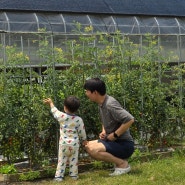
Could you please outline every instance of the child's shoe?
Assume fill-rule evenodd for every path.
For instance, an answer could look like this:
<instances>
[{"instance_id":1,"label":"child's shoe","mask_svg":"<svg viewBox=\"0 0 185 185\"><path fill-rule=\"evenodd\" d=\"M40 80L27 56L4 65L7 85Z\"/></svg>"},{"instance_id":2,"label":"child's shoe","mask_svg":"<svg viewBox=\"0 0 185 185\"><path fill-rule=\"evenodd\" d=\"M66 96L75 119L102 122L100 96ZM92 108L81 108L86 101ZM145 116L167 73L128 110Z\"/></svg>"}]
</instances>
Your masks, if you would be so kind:
<instances>
[{"instance_id":1,"label":"child's shoe","mask_svg":"<svg viewBox=\"0 0 185 185\"><path fill-rule=\"evenodd\" d=\"M56 177L52 180L59 182L63 181L63 178L61 177Z\"/></svg>"},{"instance_id":2,"label":"child's shoe","mask_svg":"<svg viewBox=\"0 0 185 185\"><path fill-rule=\"evenodd\" d=\"M70 177L74 180L78 180L79 177L77 176L72 176Z\"/></svg>"}]
</instances>

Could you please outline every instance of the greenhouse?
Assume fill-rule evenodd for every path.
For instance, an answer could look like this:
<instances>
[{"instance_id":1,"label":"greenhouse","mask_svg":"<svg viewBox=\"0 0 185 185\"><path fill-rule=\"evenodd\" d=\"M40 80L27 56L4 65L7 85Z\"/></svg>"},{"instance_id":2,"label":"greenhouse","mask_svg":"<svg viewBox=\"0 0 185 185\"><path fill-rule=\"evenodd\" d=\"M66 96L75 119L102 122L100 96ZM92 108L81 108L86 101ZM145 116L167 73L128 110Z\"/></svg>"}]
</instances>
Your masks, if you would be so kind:
<instances>
[{"instance_id":1,"label":"greenhouse","mask_svg":"<svg viewBox=\"0 0 185 185\"><path fill-rule=\"evenodd\" d=\"M58 151L59 125L51 116L49 108L43 104L43 99L49 97L53 99L59 109L63 110L63 101L66 96L75 94L82 102L78 113L83 118L89 140L98 137L101 125L98 115L97 105L90 102L85 95L83 87L85 80L91 77L103 78L107 85L107 93L115 96L119 101L135 118L135 124L131 127L131 131L138 146L144 146L149 150L172 147L176 144L182 146L185 138L185 64L185 1L179 0L139 0L31 0L0 0L0 115L1 119L0 128L0 155L4 156L10 164L26 156L29 160L30 166L41 165L43 161L56 156Z\"/></svg>"},{"instance_id":2,"label":"greenhouse","mask_svg":"<svg viewBox=\"0 0 185 185\"><path fill-rule=\"evenodd\" d=\"M164 47L164 52L173 51L178 57L179 59L171 62L185 62L185 41L185 16L184 14L185 2L172 0L170 1L164 0L157 2L154 0L149 1L145 0L140 1L128 0L121 0L117 1L107 0L97 0L92 2L91 0L81 1L74 0L70 1L65 0L59 1L60 0L41 2L43 1L35 0L31 3L24 0L16 1L2 0L0 6L0 29L1 39L0 43L4 46L11 45L16 45L22 51L28 55L33 66L39 64L39 59L36 54L39 46L34 41L37 37L36 33L40 33L44 30L45 33L49 34L51 47L55 46L65 48L65 41L76 39L80 33L84 33L84 27L92 26L93 30L87 34L95 34L99 33L106 34L113 34L118 30L123 36L125 35L129 36L131 41L138 44L143 45L144 35L149 34L157 36L158 41L158 45ZM6 58L1 49L0 54L5 62ZM77 30L77 24L81 25L80 30Z\"/></svg>"}]
</instances>

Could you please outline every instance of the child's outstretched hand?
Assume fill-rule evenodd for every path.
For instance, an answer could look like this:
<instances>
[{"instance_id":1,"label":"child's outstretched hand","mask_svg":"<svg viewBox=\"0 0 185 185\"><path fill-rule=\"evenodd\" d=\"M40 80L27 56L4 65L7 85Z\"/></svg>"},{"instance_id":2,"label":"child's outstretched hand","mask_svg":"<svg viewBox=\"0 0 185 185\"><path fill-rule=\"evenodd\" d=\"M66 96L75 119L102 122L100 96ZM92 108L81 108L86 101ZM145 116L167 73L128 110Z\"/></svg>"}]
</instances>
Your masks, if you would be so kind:
<instances>
[{"instance_id":1,"label":"child's outstretched hand","mask_svg":"<svg viewBox=\"0 0 185 185\"><path fill-rule=\"evenodd\" d=\"M51 98L47 98L43 100L43 103L50 105L51 107L55 105L53 105L53 100L52 102Z\"/></svg>"}]
</instances>

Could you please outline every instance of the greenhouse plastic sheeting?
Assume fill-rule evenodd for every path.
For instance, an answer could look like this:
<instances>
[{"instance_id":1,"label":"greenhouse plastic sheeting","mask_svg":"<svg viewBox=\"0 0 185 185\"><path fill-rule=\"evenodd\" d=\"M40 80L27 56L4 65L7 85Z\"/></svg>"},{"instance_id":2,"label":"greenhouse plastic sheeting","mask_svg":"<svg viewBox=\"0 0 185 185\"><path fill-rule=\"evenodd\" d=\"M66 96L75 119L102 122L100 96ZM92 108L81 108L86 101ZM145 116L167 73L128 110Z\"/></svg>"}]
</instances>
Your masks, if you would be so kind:
<instances>
[{"instance_id":1,"label":"greenhouse plastic sheeting","mask_svg":"<svg viewBox=\"0 0 185 185\"><path fill-rule=\"evenodd\" d=\"M184 16L185 14L184 9L185 11L185 1L181 0L124 0L51 0L34 0L30 1L26 0L0 0L0 10L5 11L29 11L36 12L40 11L51 12L58 12L63 13L67 12L80 13L98 13L102 14L104 13L113 15L113 14L136 15L142 15L165 16Z\"/></svg>"},{"instance_id":2,"label":"greenhouse plastic sheeting","mask_svg":"<svg viewBox=\"0 0 185 185\"><path fill-rule=\"evenodd\" d=\"M65 13L61 14L57 13L30 13L22 12L18 13L14 12L0 12L0 32L13 32L18 33L20 32L25 33L38 32L42 29L49 33L74 34L77 28L77 23L80 23L81 27L80 31L82 34L86 26L92 26L93 28L92 32L94 33L98 32L105 33L113 33L117 30L124 34L144 34L148 33L153 34L185 34L185 18L165 17L140 16L113 15L112 16L108 15L83 14L69 14Z\"/></svg>"}]
</instances>

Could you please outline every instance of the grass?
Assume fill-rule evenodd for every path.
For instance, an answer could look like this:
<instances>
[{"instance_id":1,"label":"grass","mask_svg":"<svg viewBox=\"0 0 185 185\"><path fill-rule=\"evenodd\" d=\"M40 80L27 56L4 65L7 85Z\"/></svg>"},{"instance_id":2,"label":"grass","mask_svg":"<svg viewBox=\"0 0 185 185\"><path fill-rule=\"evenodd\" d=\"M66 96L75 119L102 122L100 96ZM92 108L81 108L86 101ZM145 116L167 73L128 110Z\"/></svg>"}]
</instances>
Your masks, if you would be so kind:
<instances>
[{"instance_id":1,"label":"grass","mask_svg":"<svg viewBox=\"0 0 185 185\"><path fill-rule=\"evenodd\" d=\"M170 184L177 185L185 185L185 158L184 153L173 153L175 154L171 157L161 159L157 159L145 162L135 161L131 162L132 170L129 174L113 177L109 177L110 170L108 169L93 170L89 169L89 171L79 174L79 180L75 181L66 176L64 181L59 183L53 182L52 179L48 179L40 180L32 182L27 182L11 183L11 185L56 185L60 184L67 185L73 184L74 185L122 185L126 184L133 185L172 185Z\"/></svg>"}]
</instances>

